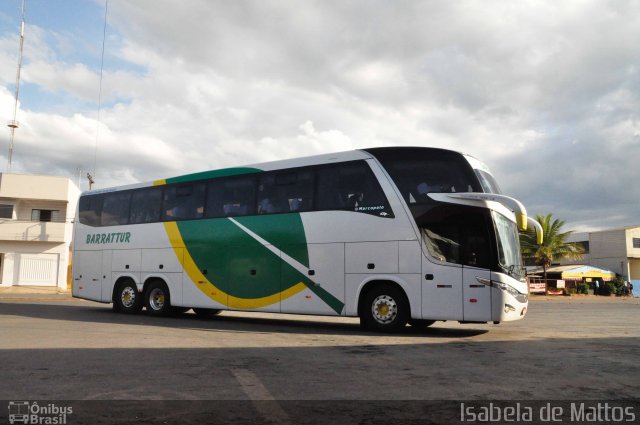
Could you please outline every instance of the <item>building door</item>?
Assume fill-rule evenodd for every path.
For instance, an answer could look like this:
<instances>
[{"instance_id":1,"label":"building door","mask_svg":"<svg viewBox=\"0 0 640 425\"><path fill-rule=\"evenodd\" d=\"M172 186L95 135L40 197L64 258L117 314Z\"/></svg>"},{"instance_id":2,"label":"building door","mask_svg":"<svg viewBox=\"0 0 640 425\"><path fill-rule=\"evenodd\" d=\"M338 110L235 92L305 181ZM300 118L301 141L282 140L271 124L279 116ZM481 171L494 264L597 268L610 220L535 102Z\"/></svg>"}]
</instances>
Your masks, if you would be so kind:
<instances>
[{"instance_id":1,"label":"building door","mask_svg":"<svg viewBox=\"0 0 640 425\"><path fill-rule=\"evenodd\" d=\"M58 254L42 254L19 254L19 268L17 285L48 286L57 286L59 258Z\"/></svg>"}]
</instances>

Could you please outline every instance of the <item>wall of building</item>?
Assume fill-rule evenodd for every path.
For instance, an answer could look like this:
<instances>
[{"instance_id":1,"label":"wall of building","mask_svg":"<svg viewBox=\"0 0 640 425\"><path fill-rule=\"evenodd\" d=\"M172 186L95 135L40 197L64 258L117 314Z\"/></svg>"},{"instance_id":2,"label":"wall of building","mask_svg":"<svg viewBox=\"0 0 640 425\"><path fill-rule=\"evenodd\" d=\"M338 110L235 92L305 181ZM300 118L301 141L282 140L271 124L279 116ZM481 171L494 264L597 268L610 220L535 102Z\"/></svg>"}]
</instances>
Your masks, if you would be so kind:
<instances>
[{"instance_id":1,"label":"wall of building","mask_svg":"<svg viewBox=\"0 0 640 425\"><path fill-rule=\"evenodd\" d=\"M0 245L0 252L2 256L2 263L0 279L0 287L11 286L15 284L47 286L56 286L62 289L67 289L67 268L69 260L68 244L62 243L50 243L46 242L36 243L12 242L2 241ZM52 265L53 269L44 273L42 268L48 268L48 264Z\"/></svg>"},{"instance_id":2,"label":"wall of building","mask_svg":"<svg viewBox=\"0 0 640 425\"><path fill-rule=\"evenodd\" d=\"M31 220L32 216L32 210L36 209L45 210L58 210L58 216L56 221L65 221L67 216L67 201L54 201L32 200L17 200L14 205L14 212L16 220Z\"/></svg>"},{"instance_id":3,"label":"wall of building","mask_svg":"<svg viewBox=\"0 0 640 425\"><path fill-rule=\"evenodd\" d=\"M68 178L64 177L31 175L3 173L0 176L0 197L22 199L32 199L62 201L68 201L69 186L75 186Z\"/></svg>"},{"instance_id":4,"label":"wall of building","mask_svg":"<svg viewBox=\"0 0 640 425\"><path fill-rule=\"evenodd\" d=\"M609 270L622 275L625 279L632 280L640 280L640 248L633 248L633 238L640 238L640 227L630 227L587 233L577 233L572 235L568 238L567 242L589 241L589 254L584 257L583 262L598 267ZM571 264L576 262L567 261L563 261L562 264Z\"/></svg>"},{"instance_id":5,"label":"wall of building","mask_svg":"<svg viewBox=\"0 0 640 425\"><path fill-rule=\"evenodd\" d=\"M640 259L640 248L633 248L633 239L636 238L640 239L640 227L626 229L626 242L627 256L632 258L636 258Z\"/></svg>"},{"instance_id":6,"label":"wall of building","mask_svg":"<svg viewBox=\"0 0 640 425\"><path fill-rule=\"evenodd\" d=\"M628 276L628 260L624 257L617 257L615 258L591 259L590 265L614 272L615 273L625 276Z\"/></svg>"},{"instance_id":7,"label":"wall of building","mask_svg":"<svg viewBox=\"0 0 640 425\"><path fill-rule=\"evenodd\" d=\"M73 221L80 192L77 186L69 179L65 177L12 174L2 173L0 177L0 202L14 205L13 218L0 220L0 253L3 259L0 268L0 286L23 285L55 286L66 290L70 255L70 248L72 241ZM48 210L59 211L51 220L32 220L32 210Z\"/></svg>"},{"instance_id":8,"label":"wall of building","mask_svg":"<svg viewBox=\"0 0 640 425\"><path fill-rule=\"evenodd\" d=\"M595 232L590 233L590 250L591 258L595 260L600 259L614 258L627 257L626 246L626 234L625 229L614 229L614 230Z\"/></svg>"},{"instance_id":9,"label":"wall of building","mask_svg":"<svg viewBox=\"0 0 640 425\"><path fill-rule=\"evenodd\" d=\"M68 241L68 246L71 247L72 245L73 231L73 222L75 218L78 203L81 192L79 188L74 184L72 183L68 185L66 215L65 219L68 224L65 231L65 240Z\"/></svg>"},{"instance_id":10,"label":"wall of building","mask_svg":"<svg viewBox=\"0 0 640 425\"><path fill-rule=\"evenodd\" d=\"M640 259L630 259L629 262L630 279L633 280L640 280Z\"/></svg>"},{"instance_id":11,"label":"wall of building","mask_svg":"<svg viewBox=\"0 0 640 425\"><path fill-rule=\"evenodd\" d=\"M589 244L589 233L585 232L577 232L570 235L566 240L566 242L571 243L585 243ZM580 264L591 264L591 260L590 249L579 259L575 260L568 260L564 259L559 262L563 265Z\"/></svg>"}]
</instances>

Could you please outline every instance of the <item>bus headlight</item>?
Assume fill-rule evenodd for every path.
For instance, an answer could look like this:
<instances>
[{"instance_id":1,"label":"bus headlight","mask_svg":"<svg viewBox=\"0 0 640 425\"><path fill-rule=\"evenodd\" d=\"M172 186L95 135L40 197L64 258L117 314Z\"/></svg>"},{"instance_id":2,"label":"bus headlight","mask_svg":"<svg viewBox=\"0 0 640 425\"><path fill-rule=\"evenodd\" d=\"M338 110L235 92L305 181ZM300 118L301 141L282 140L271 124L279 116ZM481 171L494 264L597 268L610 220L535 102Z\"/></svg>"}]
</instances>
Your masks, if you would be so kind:
<instances>
[{"instance_id":1,"label":"bus headlight","mask_svg":"<svg viewBox=\"0 0 640 425\"><path fill-rule=\"evenodd\" d=\"M507 313L516 311L515 307L514 307L509 304L505 304L504 308L504 312L505 314Z\"/></svg>"},{"instance_id":2,"label":"bus headlight","mask_svg":"<svg viewBox=\"0 0 640 425\"><path fill-rule=\"evenodd\" d=\"M518 302L525 303L528 301L528 295L521 293L517 290L511 286L502 282L497 281L479 277L476 277L476 280L484 285L496 288L506 292L513 296Z\"/></svg>"},{"instance_id":3,"label":"bus headlight","mask_svg":"<svg viewBox=\"0 0 640 425\"><path fill-rule=\"evenodd\" d=\"M500 289L508 293L518 300L519 302L524 303L528 301L528 298L527 294L523 294L518 291L510 285L500 282L492 281L492 286ZM509 305L505 304L505 309ZM509 307L513 309L510 305Z\"/></svg>"}]
</instances>

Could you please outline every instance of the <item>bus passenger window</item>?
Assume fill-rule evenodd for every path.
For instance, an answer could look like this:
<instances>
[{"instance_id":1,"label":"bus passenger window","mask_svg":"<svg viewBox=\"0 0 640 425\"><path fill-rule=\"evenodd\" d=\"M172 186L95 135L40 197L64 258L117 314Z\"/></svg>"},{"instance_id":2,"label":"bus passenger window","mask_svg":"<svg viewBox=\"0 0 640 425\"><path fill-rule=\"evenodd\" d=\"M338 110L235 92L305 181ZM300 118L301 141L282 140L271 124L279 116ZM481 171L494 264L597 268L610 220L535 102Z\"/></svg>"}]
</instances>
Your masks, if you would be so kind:
<instances>
[{"instance_id":1,"label":"bus passenger window","mask_svg":"<svg viewBox=\"0 0 640 425\"><path fill-rule=\"evenodd\" d=\"M265 173L260 176L258 188L258 214L296 212L307 211L311 209L313 196L313 173L308 170L288 170L288 171L277 173Z\"/></svg>"},{"instance_id":2,"label":"bus passenger window","mask_svg":"<svg viewBox=\"0 0 640 425\"><path fill-rule=\"evenodd\" d=\"M394 217L391 209L377 179L367 164L363 161L358 161L339 164L320 168L317 175L318 177L316 210L346 210L387 217Z\"/></svg>"},{"instance_id":3,"label":"bus passenger window","mask_svg":"<svg viewBox=\"0 0 640 425\"><path fill-rule=\"evenodd\" d=\"M250 215L255 213L255 180L253 176L223 178L212 180L208 183L206 217L220 217Z\"/></svg>"},{"instance_id":4,"label":"bus passenger window","mask_svg":"<svg viewBox=\"0 0 640 425\"><path fill-rule=\"evenodd\" d=\"M80 223L95 227L100 226L103 201L103 195L88 195L80 198L79 203L79 217Z\"/></svg>"},{"instance_id":5,"label":"bus passenger window","mask_svg":"<svg viewBox=\"0 0 640 425\"><path fill-rule=\"evenodd\" d=\"M159 186L151 187L135 190L132 195L130 218L130 224L159 222L161 215L162 193L163 188Z\"/></svg>"},{"instance_id":6,"label":"bus passenger window","mask_svg":"<svg viewBox=\"0 0 640 425\"><path fill-rule=\"evenodd\" d=\"M128 224L129 212L131 194L130 190L125 192L114 192L105 194L101 218L101 225L104 226L121 225Z\"/></svg>"},{"instance_id":7,"label":"bus passenger window","mask_svg":"<svg viewBox=\"0 0 640 425\"><path fill-rule=\"evenodd\" d=\"M163 209L163 217L164 221L184 220L202 218L204 211L204 197L205 187L204 183L193 183L195 184L167 186L165 190Z\"/></svg>"}]
</instances>

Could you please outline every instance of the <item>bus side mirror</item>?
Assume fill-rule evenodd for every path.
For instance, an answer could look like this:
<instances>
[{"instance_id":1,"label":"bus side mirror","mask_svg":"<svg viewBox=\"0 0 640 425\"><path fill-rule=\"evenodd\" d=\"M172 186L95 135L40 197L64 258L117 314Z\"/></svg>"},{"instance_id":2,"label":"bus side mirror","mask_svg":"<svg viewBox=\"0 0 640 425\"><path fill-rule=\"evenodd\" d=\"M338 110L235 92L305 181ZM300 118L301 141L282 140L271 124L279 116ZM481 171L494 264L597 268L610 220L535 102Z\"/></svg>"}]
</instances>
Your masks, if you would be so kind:
<instances>
[{"instance_id":1,"label":"bus side mirror","mask_svg":"<svg viewBox=\"0 0 640 425\"><path fill-rule=\"evenodd\" d=\"M515 213L516 217L516 222L517 226L520 231L526 231L527 229L528 218L526 213L518 212Z\"/></svg>"},{"instance_id":2,"label":"bus side mirror","mask_svg":"<svg viewBox=\"0 0 640 425\"><path fill-rule=\"evenodd\" d=\"M529 224L530 224L534 227L536 234L537 241L538 245L542 245L542 244L544 240L543 229L540 223L539 223L535 220L533 218L529 217L527 220Z\"/></svg>"}]
</instances>

